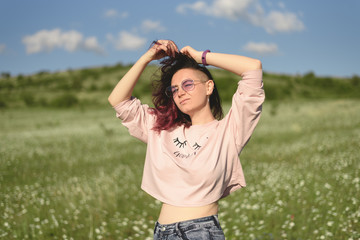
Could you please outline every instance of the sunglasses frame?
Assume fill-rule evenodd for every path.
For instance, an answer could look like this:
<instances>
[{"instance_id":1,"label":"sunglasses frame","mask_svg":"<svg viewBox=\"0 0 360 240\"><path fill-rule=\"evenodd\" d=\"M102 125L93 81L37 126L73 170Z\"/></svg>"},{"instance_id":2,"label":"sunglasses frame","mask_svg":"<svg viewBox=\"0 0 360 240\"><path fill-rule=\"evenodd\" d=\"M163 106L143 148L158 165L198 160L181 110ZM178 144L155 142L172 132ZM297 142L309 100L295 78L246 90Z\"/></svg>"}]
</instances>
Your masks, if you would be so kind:
<instances>
[{"instance_id":1,"label":"sunglasses frame","mask_svg":"<svg viewBox=\"0 0 360 240\"><path fill-rule=\"evenodd\" d=\"M194 90L196 84L195 82L201 83L205 83L209 80L203 81L201 80L185 79L181 82L181 88L186 92L188 92ZM179 90L179 86L177 85L172 85L174 86L169 86L165 89L165 93L169 98L173 98L177 94ZM191 89L187 90L185 89L184 85L186 81L190 81L192 82L192 86ZM174 92L173 92L172 88L176 88L175 94Z\"/></svg>"}]
</instances>

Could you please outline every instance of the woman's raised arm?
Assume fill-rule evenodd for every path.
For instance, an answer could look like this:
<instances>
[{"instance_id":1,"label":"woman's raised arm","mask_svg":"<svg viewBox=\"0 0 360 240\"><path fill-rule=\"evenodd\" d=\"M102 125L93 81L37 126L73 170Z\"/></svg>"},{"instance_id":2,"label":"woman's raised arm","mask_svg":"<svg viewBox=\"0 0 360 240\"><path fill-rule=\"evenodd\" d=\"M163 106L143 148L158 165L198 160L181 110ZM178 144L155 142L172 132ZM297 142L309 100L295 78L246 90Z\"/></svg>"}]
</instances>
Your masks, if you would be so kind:
<instances>
[{"instance_id":1,"label":"woman's raised arm","mask_svg":"<svg viewBox=\"0 0 360 240\"><path fill-rule=\"evenodd\" d=\"M206 64L221 68L241 76L244 72L257 69L261 69L262 67L261 61L259 60L243 56L230 54L216 53L208 52L206 55ZM195 59L198 63L202 63L202 57L203 53L202 51L198 51L189 46L187 46L183 48L182 47L181 52L190 56Z\"/></svg>"},{"instance_id":2,"label":"woman's raised arm","mask_svg":"<svg viewBox=\"0 0 360 240\"><path fill-rule=\"evenodd\" d=\"M132 94L134 88L141 75L146 67L151 61L160 59L166 56L174 56L178 49L174 42L169 40L160 40L153 43L153 44L147 52L139 58L139 59L123 77L117 84L113 90L108 98L109 103L114 106L121 102L130 98Z\"/></svg>"}]
</instances>

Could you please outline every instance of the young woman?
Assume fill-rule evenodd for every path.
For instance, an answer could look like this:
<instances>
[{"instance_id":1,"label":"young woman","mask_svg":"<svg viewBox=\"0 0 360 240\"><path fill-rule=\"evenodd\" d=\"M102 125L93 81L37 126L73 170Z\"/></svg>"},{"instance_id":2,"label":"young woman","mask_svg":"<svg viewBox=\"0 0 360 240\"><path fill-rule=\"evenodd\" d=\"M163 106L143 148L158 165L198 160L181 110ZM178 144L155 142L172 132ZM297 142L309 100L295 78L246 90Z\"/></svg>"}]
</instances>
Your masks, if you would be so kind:
<instances>
[{"instance_id":1,"label":"young woman","mask_svg":"<svg viewBox=\"0 0 360 240\"><path fill-rule=\"evenodd\" d=\"M174 42L169 40L159 40L140 58L119 82L114 89L108 99L116 111L116 115L133 136L147 143L147 149L141 188L163 204L154 231L154 239L198 239L225 239L218 218L218 200L246 185L239 157L241 151L247 143L259 120L264 96L262 80L262 66L259 60L237 55L215 53L208 51L198 51L189 46L183 48L179 51ZM242 78L233 97L231 109L224 118L217 89L210 72L205 68L206 64L224 69L236 74ZM154 109L142 103L138 99L131 97L133 89L145 68L151 61L162 59L161 79L156 82L153 97Z\"/></svg>"}]
</instances>

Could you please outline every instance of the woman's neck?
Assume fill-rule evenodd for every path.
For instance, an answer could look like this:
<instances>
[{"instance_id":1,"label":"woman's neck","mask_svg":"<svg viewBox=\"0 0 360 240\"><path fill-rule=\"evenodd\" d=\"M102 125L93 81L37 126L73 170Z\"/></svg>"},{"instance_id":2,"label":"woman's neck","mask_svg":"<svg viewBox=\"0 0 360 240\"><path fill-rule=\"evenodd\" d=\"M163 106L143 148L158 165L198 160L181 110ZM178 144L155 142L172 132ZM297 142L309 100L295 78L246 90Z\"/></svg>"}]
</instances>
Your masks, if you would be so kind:
<instances>
[{"instance_id":1,"label":"woman's neck","mask_svg":"<svg viewBox=\"0 0 360 240\"><path fill-rule=\"evenodd\" d=\"M195 111L197 112L191 115L190 116L192 124L193 125L199 125L208 123L214 120L215 120L215 118L212 113L210 107L211 106L208 106L199 111Z\"/></svg>"}]
</instances>

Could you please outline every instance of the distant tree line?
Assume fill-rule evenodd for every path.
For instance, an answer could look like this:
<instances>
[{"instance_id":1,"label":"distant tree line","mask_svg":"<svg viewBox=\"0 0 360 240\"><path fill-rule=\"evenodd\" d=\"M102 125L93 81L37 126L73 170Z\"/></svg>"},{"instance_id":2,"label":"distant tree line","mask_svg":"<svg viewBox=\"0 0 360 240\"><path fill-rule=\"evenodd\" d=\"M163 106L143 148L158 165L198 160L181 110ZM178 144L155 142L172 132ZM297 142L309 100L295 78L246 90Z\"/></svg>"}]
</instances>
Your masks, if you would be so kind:
<instances>
[{"instance_id":1,"label":"distant tree line","mask_svg":"<svg viewBox=\"0 0 360 240\"><path fill-rule=\"evenodd\" d=\"M70 69L63 72L55 72L41 71L32 75L21 75L13 76L8 72L2 72L0 80L0 108L15 107L40 107L63 108L85 105L90 104L94 106L99 105L103 105L108 95L115 85L128 70L132 65L126 65L118 64L113 66L108 66L75 70ZM313 72L309 72L303 75L293 75L277 74L264 72L264 85L267 101L273 101L307 99L348 98L360 98L360 77L356 75L350 78L324 77L316 76ZM230 102L237 86L238 77L219 69L210 69L213 73L217 85L223 102ZM140 81L134 90L134 95L138 97L146 97L151 98L151 88L150 79L157 66L150 66L151 70L143 76L144 80Z\"/></svg>"}]
</instances>

